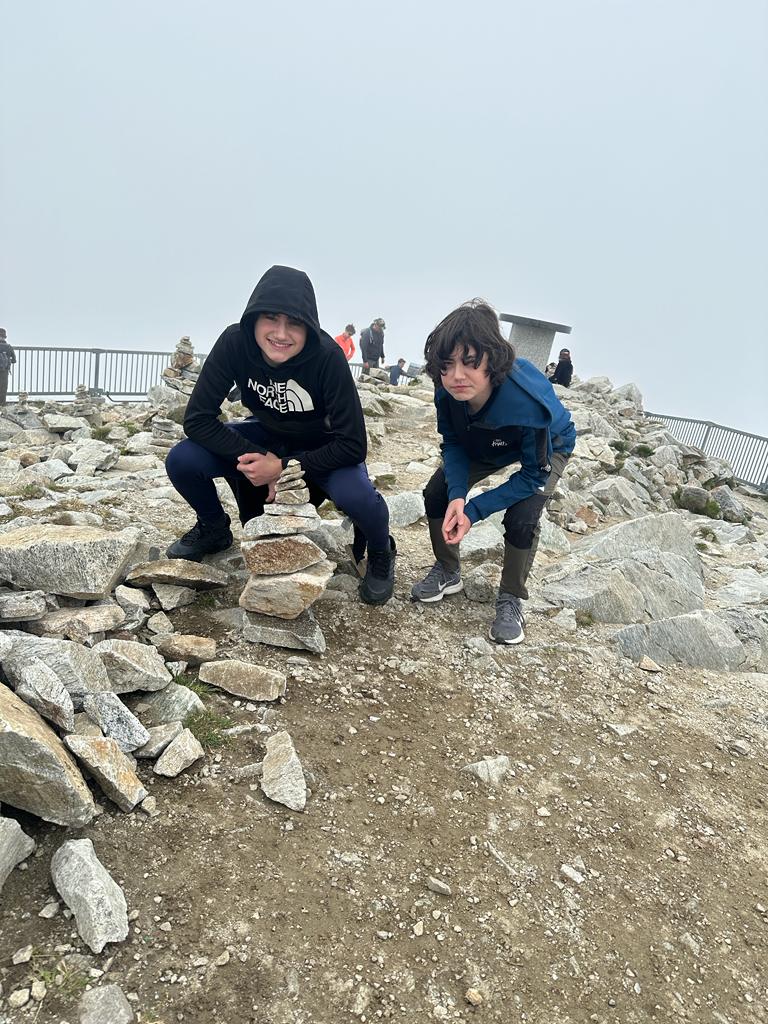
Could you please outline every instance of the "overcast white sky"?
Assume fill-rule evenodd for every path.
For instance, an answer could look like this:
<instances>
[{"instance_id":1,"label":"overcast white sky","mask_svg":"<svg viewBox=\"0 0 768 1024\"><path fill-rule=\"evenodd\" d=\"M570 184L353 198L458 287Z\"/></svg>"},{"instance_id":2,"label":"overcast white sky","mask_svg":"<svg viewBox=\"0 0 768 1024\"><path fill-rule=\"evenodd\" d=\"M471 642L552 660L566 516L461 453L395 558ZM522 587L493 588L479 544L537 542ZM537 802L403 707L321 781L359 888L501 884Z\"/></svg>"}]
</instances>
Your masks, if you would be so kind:
<instances>
[{"instance_id":1,"label":"overcast white sky","mask_svg":"<svg viewBox=\"0 0 768 1024\"><path fill-rule=\"evenodd\" d=\"M653 411L696 416L768 435L766 375L768 3L758 0L555 0L331 2L256 3L245 0L131 0L0 0L0 321L14 344L170 349L183 333L205 352L226 325L238 319L257 277L274 262L303 268L314 280L323 325L334 335L352 318L360 329L378 315L387 318L386 356L418 359L429 329L459 302L480 294L501 310L573 324L569 342L578 375L606 374L617 384L635 380Z\"/></svg>"}]
</instances>

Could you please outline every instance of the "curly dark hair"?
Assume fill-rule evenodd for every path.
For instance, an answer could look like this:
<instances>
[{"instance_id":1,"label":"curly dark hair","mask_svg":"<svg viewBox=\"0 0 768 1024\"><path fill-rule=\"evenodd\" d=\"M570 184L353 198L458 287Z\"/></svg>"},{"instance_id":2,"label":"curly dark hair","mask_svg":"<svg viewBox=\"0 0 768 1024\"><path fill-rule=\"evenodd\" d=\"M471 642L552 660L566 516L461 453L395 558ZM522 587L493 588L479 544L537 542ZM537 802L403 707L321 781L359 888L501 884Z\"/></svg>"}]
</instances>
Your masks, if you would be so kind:
<instances>
[{"instance_id":1,"label":"curly dark hair","mask_svg":"<svg viewBox=\"0 0 768 1024\"><path fill-rule=\"evenodd\" d=\"M497 387L504 381L512 366L515 356L514 346L502 336L496 312L486 301L476 298L461 305L446 316L430 333L425 344L426 372L435 383L439 384L447 363L457 347L462 347L464 359L470 355L470 348L474 351L474 365L478 368L484 356L488 356L487 368L492 387Z\"/></svg>"}]
</instances>

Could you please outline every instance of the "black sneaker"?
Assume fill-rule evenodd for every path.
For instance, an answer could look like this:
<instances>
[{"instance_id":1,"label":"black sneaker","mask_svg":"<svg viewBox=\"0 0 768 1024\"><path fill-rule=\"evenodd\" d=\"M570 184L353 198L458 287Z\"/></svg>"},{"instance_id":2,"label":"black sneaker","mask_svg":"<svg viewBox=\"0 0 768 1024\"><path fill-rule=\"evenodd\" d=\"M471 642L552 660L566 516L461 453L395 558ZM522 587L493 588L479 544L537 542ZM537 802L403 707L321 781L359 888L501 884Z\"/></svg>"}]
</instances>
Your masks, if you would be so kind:
<instances>
[{"instance_id":1,"label":"black sneaker","mask_svg":"<svg viewBox=\"0 0 768 1024\"><path fill-rule=\"evenodd\" d=\"M201 561L205 555L212 554L225 550L232 545L234 540L230 527L230 518L225 513L221 518L211 523L205 523L198 519L194 527L168 547L166 554L168 558L181 558L193 561Z\"/></svg>"},{"instance_id":2,"label":"black sneaker","mask_svg":"<svg viewBox=\"0 0 768 1024\"><path fill-rule=\"evenodd\" d=\"M396 546L394 540L390 535L388 548L381 551L376 551L369 548L368 555L368 562L365 575L359 586L359 594L362 601L368 604L377 605L386 603L392 595L394 584L394 569L396 553Z\"/></svg>"}]
</instances>

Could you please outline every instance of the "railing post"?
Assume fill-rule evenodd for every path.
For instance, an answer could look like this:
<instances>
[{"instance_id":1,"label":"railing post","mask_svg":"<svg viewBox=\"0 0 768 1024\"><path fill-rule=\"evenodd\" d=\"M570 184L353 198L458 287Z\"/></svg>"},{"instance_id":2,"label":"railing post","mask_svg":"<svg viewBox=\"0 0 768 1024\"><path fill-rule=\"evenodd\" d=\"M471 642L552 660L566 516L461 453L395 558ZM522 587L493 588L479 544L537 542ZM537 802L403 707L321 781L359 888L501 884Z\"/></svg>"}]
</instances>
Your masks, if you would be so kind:
<instances>
[{"instance_id":1,"label":"railing post","mask_svg":"<svg viewBox=\"0 0 768 1024\"><path fill-rule=\"evenodd\" d=\"M93 389L98 390L100 387L100 360L101 350L97 349L92 350L95 354L94 371L94 380L92 386Z\"/></svg>"},{"instance_id":2,"label":"railing post","mask_svg":"<svg viewBox=\"0 0 768 1024\"><path fill-rule=\"evenodd\" d=\"M707 454L706 448L706 444L710 435L712 428L714 424L710 422L707 422L705 432L701 444L701 449Z\"/></svg>"}]
</instances>

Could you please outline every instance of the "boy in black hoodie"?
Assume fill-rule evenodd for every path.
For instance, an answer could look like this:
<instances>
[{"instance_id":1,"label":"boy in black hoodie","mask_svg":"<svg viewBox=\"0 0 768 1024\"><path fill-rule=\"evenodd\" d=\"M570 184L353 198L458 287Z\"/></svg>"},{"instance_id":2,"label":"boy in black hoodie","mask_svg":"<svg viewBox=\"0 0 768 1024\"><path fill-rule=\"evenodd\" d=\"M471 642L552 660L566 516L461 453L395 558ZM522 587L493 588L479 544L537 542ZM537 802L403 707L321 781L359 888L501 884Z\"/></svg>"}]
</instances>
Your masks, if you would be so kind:
<instances>
[{"instance_id":1,"label":"boy in black hoodie","mask_svg":"<svg viewBox=\"0 0 768 1024\"><path fill-rule=\"evenodd\" d=\"M263 275L253 292L240 322L225 329L204 363L186 410L184 428L187 438L170 451L165 465L171 482L198 515L196 525L168 549L167 556L197 560L233 544L229 517L225 514L212 481L223 476L234 489L243 523L263 512L265 502L273 501L277 478L291 458L301 463L313 503L317 505L328 496L355 524L358 543L364 536L368 549L368 568L358 590L365 603L382 604L390 598L393 588L395 545L390 535L387 505L371 483L364 462L367 452L367 438L361 404L345 356L332 337L320 328L313 285L305 273L288 267L274 266ZM253 416L243 422L224 424L219 419L222 404L235 382Z\"/></svg>"}]
</instances>

